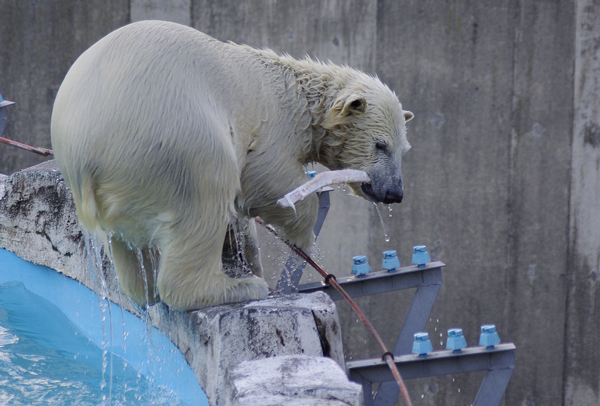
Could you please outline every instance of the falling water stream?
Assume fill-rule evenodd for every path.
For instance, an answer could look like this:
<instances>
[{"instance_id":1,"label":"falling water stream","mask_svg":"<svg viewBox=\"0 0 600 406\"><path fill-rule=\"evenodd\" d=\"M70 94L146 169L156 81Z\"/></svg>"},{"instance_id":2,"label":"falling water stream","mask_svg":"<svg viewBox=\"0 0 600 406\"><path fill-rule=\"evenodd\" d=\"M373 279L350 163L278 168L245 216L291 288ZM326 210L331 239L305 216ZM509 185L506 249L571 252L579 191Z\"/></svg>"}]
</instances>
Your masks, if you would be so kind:
<instances>
[{"instance_id":1,"label":"falling water stream","mask_svg":"<svg viewBox=\"0 0 600 406\"><path fill-rule=\"evenodd\" d=\"M383 230L384 236L385 241L388 242L390 241L390 238L387 232L381 213L379 209L378 203L373 202L373 204L377 213ZM390 212L391 210L391 205L390 207Z\"/></svg>"},{"instance_id":2,"label":"falling water stream","mask_svg":"<svg viewBox=\"0 0 600 406\"><path fill-rule=\"evenodd\" d=\"M106 385L106 371L108 365L109 367L109 387L108 404L111 404L112 394L113 360L113 340L112 317L111 306L107 305L108 289L102 266L102 260L101 251L95 236L84 235L86 246L88 264L88 268L93 280L99 306L101 312L102 332L103 338L102 343L102 376L99 388L103 389ZM106 315L108 309L109 331L107 337L106 320ZM107 344L110 344L110 351L106 348Z\"/></svg>"},{"instance_id":3,"label":"falling water stream","mask_svg":"<svg viewBox=\"0 0 600 406\"><path fill-rule=\"evenodd\" d=\"M113 318L110 303L107 276L114 276L120 304L126 295L122 294L114 266L114 261L112 251L112 235L107 236L109 253L105 256L108 260L108 264L103 263L102 249L95 236L85 235L88 258L88 269L93 279L101 311L102 329L103 338L102 342L103 356L101 389L106 385L105 378L107 371L109 380L109 405L112 394L113 360ZM133 306L139 314L140 318L144 324L146 333L142 338L148 352L146 377L153 386L156 378L156 369L162 368L153 362L157 358L155 344L153 338L153 324L147 306L143 307L131 302ZM142 250L129 242L127 242L127 247L135 253L142 272L147 301L149 301L150 294ZM155 281L158 268L153 255L150 255L152 270ZM123 324L123 341L127 341L127 335L124 318L122 316ZM106 317L107 313L109 320L108 336L106 326ZM123 316L123 306L118 306L121 312ZM128 350L123 343L123 351ZM107 268L108 275L104 274Z\"/></svg>"}]
</instances>

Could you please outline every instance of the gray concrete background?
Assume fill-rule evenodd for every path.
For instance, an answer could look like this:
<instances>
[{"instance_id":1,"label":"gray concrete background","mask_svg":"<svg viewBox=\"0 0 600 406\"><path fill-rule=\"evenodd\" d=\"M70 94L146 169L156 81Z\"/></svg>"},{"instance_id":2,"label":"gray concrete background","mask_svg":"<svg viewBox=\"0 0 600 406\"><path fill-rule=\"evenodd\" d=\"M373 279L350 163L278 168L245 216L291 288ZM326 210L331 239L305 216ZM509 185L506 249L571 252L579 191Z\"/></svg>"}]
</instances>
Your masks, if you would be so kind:
<instances>
[{"instance_id":1,"label":"gray concrete background","mask_svg":"<svg viewBox=\"0 0 600 406\"><path fill-rule=\"evenodd\" d=\"M413 147L403 162L405 201L393 208L391 219L385 207L381 210L391 241L386 243L374 206L338 191L333 192L331 213L319 240L319 257L329 270L339 275L349 273L352 255L367 254L373 266L379 266L382 250L397 249L403 264L409 263L412 245L428 244L432 258L446 263L444 283L427 329L436 338L449 327L462 326L469 344L476 344L480 324L495 323L502 339L517 344L517 367L505 398L505 405L600 405L600 344L598 276L600 261L600 4L594 0L567 1L499 0L441 2L430 0L303 0L295 1L141 0L28 2L0 0L0 94L18 104L10 108L5 136L40 147L50 147L49 126L52 101L63 76L76 57L101 36L128 22L152 17L187 23L217 38L287 52L296 57L311 56L349 65L378 75L396 91L405 107L415 113L408 135ZM482 375L459 375L408 382L415 405L469 405L473 400ZM411 299L410 291L359 300L391 347ZM378 355L362 326L343 304L339 309L348 359ZM0 144L0 173L7 174L41 161L35 156ZM276 242L263 241L263 260L272 272L285 258Z\"/></svg>"}]
</instances>

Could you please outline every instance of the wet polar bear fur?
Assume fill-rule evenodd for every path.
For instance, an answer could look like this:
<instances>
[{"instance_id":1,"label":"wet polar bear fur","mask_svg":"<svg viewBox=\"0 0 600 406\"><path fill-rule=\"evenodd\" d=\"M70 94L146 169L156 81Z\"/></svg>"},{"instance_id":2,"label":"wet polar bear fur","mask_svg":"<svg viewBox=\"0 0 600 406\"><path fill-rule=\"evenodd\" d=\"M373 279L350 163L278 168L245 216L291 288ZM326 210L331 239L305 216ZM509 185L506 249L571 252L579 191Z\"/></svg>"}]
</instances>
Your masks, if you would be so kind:
<instances>
[{"instance_id":1,"label":"wet polar bear fur","mask_svg":"<svg viewBox=\"0 0 600 406\"><path fill-rule=\"evenodd\" d=\"M189 310L218 304L264 298L268 290L263 278L232 279L223 273L221 255L228 225L242 216L258 216L282 229L286 237L303 249L309 249L314 239L312 230L317 214L317 198L313 195L298 203L295 210L278 207L276 200L306 181L305 166L316 161L333 170L349 168L366 170L372 184L352 185L353 191L371 201L391 203L402 200L401 157L409 148L404 123L412 118L411 112L403 111L396 95L376 78L353 69L307 59L298 60L272 52L218 41L190 27L159 21L144 21L125 26L104 37L79 57L67 74L55 100L51 125L52 144L58 165L74 196L80 222L91 232L110 240L119 282L124 292L141 305L159 300L174 308ZM141 268L134 246L141 249L145 267ZM150 271L153 262L158 263L157 280Z\"/></svg>"}]
</instances>

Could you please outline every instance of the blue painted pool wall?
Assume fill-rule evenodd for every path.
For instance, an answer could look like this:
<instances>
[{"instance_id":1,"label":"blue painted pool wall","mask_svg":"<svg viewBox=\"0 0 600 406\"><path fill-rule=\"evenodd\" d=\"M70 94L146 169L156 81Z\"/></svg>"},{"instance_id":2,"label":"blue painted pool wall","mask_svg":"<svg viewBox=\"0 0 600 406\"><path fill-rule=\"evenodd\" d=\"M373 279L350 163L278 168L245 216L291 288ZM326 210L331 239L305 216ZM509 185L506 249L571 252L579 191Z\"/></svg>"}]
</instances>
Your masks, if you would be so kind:
<instances>
[{"instance_id":1,"label":"blue painted pool wall","mask_svg":"<svg viewBox=\"0 0 600 406\"><path fill-rule=\"evenodd\" d=\"M201 406L208 405L208 400L198 383L197 379L181 353L166 336L153 326L150 334L146 331L147 327L138 317L105 299L101 301L97 295L86 286L49 268L33 264L22 259L7 250L0 248L0 283L19 281L23 283L27 289L57 306L78 328L100 347L103 347L103 341L107 341L106 349L125 359L142 374L155 380L156 384L171 389L187 404ZM153 340L153 345L147 341Z\"/></svg>"}]
</instances>

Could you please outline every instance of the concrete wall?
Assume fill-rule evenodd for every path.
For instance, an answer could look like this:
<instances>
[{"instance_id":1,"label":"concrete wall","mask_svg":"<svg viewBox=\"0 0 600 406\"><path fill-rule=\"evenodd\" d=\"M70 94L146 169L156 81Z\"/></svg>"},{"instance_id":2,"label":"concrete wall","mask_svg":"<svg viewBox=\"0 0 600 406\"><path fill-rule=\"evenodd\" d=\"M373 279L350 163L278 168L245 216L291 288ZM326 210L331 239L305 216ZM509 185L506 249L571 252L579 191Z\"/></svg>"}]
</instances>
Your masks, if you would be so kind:
<instances>
[{"instance_id":1,"label":"concrete wall","mask_svg":"<svg viewBox=\"0 0 600 406\"><path fill-rule=\"evenodd\" d=\"M266 47L298 57L308 54L376 73L397 92L404 106L417 116L408 126L412 149L404 160L405 202L382 215L392 241L386 242L373 205L337 190L332 197L333 207L320 237L318 258L337 275L349 273L352 255L368 254L373 266L378 266L383 249L397 249L404 264L409 262L412 245L428 244L432 258L446 263L444 283L427 330L434 335L456 325L463 328L469 343L476 343L480 324L495 323L502 338L517 344L517 367L505 399L506 405L597 405L600 396L597 313L600 252L600 114L598 107L600 7L592 0L550 2L538 0L457 1L337 0L264 1L172 0L168 3L149 0L98 2L13 2L1 1L0 40L10 47L0 46L0 94L19 103L10 108L6 136L39 146L49 147L49 120L52 97L64 74L77 55L105 33L129 21L154 17L187 23L219 39ZM474 399L480 376L467 375L409 382L415 404L468 404ZM360 300L391 347L412 296L408 291ZM339 306L348 359L378 355L363 328L346 307ZM36 157L0 146L0 172L8 173L35 163ZM285 258L276 242L264 240L263 260L273 274Z\"/></svg>"},{"instance_id":2,"label":"concrete wall","mask_svg":"<svg viewBox=\"0 0 600 406\"><path fill-rule=\"evenodd\" d=\"M15 101L17 105L8 108L8 119L3 137L40 147L51 148L49 132L51 111L56 93L70 66L79 55L100 38L115 29L129 22L128 0L101 0L79 1L68 0L38 1L0 0L0 92L4 99ZM9 174L13 172L42 162L44 158L25 151L18 150L2 145L0 151L0 173Z\"/></svg>"},{"instance_id":3,"label":"concrete wall","mask_svg":"<svg viewBox=\"0 0 600 406\"><path fill-rule=\"evenodd\" d=\"M578 2L576 9L575 64L574 99L570 202L568 283L565 339L567 343L565 357L565 405L600 404L599 378L600 374L600 337L598 315L600 311L600 293L598 278L600 269L600 4L591 0Z\"/></svg>"}]
</instances>

